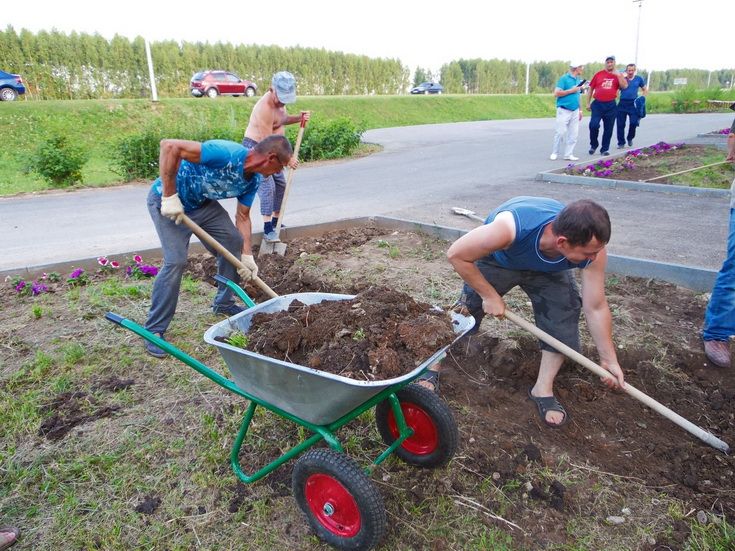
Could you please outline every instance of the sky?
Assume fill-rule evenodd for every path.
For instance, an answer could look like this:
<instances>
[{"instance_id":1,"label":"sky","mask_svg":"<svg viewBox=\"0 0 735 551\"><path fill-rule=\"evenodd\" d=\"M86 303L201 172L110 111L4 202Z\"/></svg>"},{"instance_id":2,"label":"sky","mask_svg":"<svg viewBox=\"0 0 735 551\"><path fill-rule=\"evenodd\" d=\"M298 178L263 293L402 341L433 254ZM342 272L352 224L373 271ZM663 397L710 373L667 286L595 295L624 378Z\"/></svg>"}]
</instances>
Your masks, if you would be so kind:
<instances>
[{"instance_id":1,"label":"sky","mask_svg":"<svg viewBox=\"0 0 735 551\"><path fill-rule=\"evenodd\" d=\"M204 1L130 0L111 2L104 0L33 0L4 3L0 13L0 29L10 25L19 33L20 29L96 33L108 39L117 34L131 38L142 36L153 42L159 40L311 47L375 57L398 59L413 72L418 67L437 73L443 64L462 58L509 59L531 62L538 61L602 62L608 55L615 55L620 66L637 60L640 69L696 68L710 70L735 67L730 37L735 19L735 0L701 0L697 2L678 0L515 0L507 3L490 0L417 1L411 0L350 0Z\"/></svg>"}]
</instances>

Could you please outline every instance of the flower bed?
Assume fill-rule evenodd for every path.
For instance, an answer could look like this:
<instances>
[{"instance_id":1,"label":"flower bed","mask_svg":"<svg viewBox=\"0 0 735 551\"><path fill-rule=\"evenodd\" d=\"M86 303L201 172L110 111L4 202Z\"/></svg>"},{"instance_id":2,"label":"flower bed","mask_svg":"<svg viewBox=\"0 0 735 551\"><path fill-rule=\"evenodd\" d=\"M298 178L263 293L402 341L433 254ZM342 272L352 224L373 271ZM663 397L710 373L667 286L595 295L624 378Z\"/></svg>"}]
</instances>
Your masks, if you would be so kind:
<instances>
[{"instance_id":1,"label":"flower bed","mask_svg":"<svg viewBox=\"0 0 735 551\"><path fill-rule=\"evenodd\" d=\"M644 148L634 149L627 152L624 157L618 157L601 159L594 163L587 163L578 165L570 164L564 169L564 173L570 175L606 178L636 169L638 161L654 156L662 155L682 149L686 147L684 143L674 144L669 144L663 141Z\"/></svg>"}]
</instances>

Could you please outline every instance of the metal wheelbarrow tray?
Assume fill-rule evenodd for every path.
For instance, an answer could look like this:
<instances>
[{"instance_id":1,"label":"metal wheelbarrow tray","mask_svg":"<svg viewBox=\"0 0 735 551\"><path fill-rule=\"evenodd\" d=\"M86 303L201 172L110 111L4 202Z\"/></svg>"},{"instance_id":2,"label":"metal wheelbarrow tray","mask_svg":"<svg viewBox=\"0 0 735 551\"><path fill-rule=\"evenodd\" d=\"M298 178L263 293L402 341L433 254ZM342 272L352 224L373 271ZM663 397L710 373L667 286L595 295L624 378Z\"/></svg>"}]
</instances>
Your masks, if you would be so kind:
<instances>
[{"instance_id":1,"label":"metal wheelbarrow tray","mask_svg":"<svg viewBox=\"0 0 735 551\"><path fill-rule=\"evenodd\" d=\"M293 466L291 491L315 534L335 548L354 551L366 551L378 545L386 530L387 522L384 504L379 492L369 477L372 469L393 454L408 464L432 468L444 465L453 457L458 445L458 429L450 409L435 393L421 386L410 383L445 356L447 347L442 348L411 371L400 377L373 382L359 381L264 356L214 340L235 330L245 333L250 327L253 314L283 311L296 299L306 304L315 304L325 300L349 300L355 296L323 293L300 293L278 297L256 306L239 286L227 279L227 283L250 308L211 327L205 334L205 340L218 348L233 375L232 381L141 326L114 313L107 313L106 318L155 344L202 375L235 394L250 400L230 453L230 464L237 477L244 483L255 482L290 460L300 456ZM239 458L257 406L262 407L307 429L312 433L270 463L249 474L244 471ZM361 468L344 453L344 449L335 433L340 428L374 406L376 427L387 447L372 461L372 466ZM474 318L452 313L454 329L458 339L474 326ZM313 447L323 441L328 447Z\"/></svg>"},{"instance_id":2,"label":"metal wheelbarrow tray","mask_svg":"<svg viewBox=\"0 0 735 551\"><path fill-rule=\"evenodd\" d=\"M269 357L216 340L215 337L225 337L237 330L246 335L251 326L253 317L259 313L273 313L286 310L295 299L309 306L323 301L348 300L353 299L355 295L348 295L310 292L285 295L269 300L212 326L204 335L204 341L218 348L232 375L237 386L246 392L302 419L318 425L328 424L353 410L384 389L416 378L424 371L442 359L450 345L439 350L410 372L396 378L374 381L360 381ZM458 338L474 326L474 318L453 314L453 326Z\"/></svg>"}]
</instances>

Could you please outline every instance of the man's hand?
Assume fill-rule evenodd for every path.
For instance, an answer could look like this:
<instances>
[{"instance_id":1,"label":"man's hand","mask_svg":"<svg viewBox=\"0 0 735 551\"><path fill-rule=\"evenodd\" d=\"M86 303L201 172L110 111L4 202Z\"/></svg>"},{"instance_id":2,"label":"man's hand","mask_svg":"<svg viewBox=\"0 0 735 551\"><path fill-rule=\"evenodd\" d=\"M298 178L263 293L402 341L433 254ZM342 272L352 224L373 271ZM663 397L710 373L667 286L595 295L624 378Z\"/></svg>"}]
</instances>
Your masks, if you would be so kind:
<instances>
[{"instance_id":1,"label":"man's hand","mask_svg":"<svg viewBox=\"0 0 735 551\"><path fill-rule=\"evenodd\" d=\"M304 121L308 121L310 118L310 111L301 111L301 117L302 117Z\"/></svg>"},{"instance_id":2,"label":"man's hand","mask_svg":"<svg viewBox=\"0 0 735 551\"><path fill-rule=\"evenodd\" d=\"M486 314L491 315L498 318L502 318L505 314L506 306L503 300L500 296L495 297L483 298L483 310Z\"/></svg>"},{"instance_id":3,"label":"man's hand","mask_svg":"<svg viewBox=\"0 0 735 551\"><path fill-rule=\"evenodd\" d=\"M298 160L294 154L289 161L287 166L292 170L294 170L298 167L299 163Z\"/></svg>"},{"instance_id":4,"label":"man's hand","mask_svg":"<svg viewBox=\"0 0 735 551\"><path fill-rule=\"evenodd\" d=\"M621 367L616 363L609 363L603 362L602 367L608 371L613 375L614 379L609 377L601 378L601 381L605 384L611 389L621 389L625 387L624 376Z\"/></svg>"},{"instance_id":5,"label":"man's hand","mask_svg":"<svg viewBox=\"0 0 735 551\"><path fill-rule=\"evenodd\" d=\"M161 204L161 214L175 222L177 224L181 224L181 218L184 214L184 208L176 192L172 195L167 197L162 197Z\"/></svg>"},{"instance_id":6,"label":"man's hand","mask_svg":"<svg viewBox=\"0 0 735 551\"><path fill-rule=\"evenodd\" d=\"M238 275L241 277L242 281L246 282L251 280L257 276L258 271L258 267L256 264L252 255L247 255L243 254L241 258L241 263L244 265L237 270Z\"/></svg>"}]
</instances>

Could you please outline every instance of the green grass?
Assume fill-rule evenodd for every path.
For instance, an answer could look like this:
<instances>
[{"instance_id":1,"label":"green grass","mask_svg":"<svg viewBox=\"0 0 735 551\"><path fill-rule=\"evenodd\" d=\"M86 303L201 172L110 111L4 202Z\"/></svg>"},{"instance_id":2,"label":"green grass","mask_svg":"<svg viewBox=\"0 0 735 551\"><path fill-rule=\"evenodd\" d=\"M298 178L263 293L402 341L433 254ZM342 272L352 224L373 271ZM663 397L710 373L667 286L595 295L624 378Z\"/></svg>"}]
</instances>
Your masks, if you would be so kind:
<instances>
[{"instance_id":1,"label":"green grass","mask_svg":"<svg viewBox=\"0 0 735 551\"><path fill-rule=\"evenodd\" d=\"M41 143L54 134L63 134L71 143L81 145L90 155L82 173L85 187L97 187L125 183L123 178L115 171L111 156L112 148L121 138L139 133L149 127L170 129L174 138L177 129L212 129L239 137L246 127L251 110L258 98L219 98L215 100L190 98L166 99L154 104L148 100L108 100L22 101L3 104L0 114L0 127L13 129L13 140L7 140L0 152L0 196L51 189L49 185L38 177L25 171L29 158ZM424 124L524 118L554 117L554 97L549 95L461 95L421 96L342 96L302 97L289 111L312 110L314 121L347 117L369 129ZM671 112L671 93L649 94L649 112Z\"/></svg>"}]
</instances>

